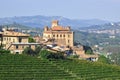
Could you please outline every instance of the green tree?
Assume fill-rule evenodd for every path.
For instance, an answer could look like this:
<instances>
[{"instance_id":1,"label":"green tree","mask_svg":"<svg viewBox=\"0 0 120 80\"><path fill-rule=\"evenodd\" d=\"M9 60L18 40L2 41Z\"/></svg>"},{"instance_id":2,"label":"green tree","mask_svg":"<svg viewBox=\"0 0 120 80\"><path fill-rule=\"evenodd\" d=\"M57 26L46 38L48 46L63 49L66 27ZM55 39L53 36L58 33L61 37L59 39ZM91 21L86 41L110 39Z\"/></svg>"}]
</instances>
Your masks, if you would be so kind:
<instances>
[{"instance_id":1,"label":"green tree","mask_svg":"<svg viewBox=\"0 0 120 80\"><path fill-rule=\"evenodd\" d=\"M107 63L109 64L110 62L110 60L104 56L102 55L100 55L98 61L98 62Z\"/></svg>"},{"instance_id":2,"label":"green tree","mask_svg":"<svg viewBox=\"0 0 120 80\"><path fill-rule=\"evenodd\" d=\"M31 37L29 37L28 40L29 43L34 43L36 41Z\"/></svg>"},{"instance_id":3,"label":"green tree","mask_svg":"<svg viewBox=\"0 0 120 80\"><path fill-rule=\"evenodd\" d=\"M33 50L29 47L28 47L24 49L23 54L31 55L32 56L36 55L35 51Z\"/></svg>"},{"instance_id":4,"label":"green tree","mask_svg":"<svg viewBox=\"0 0 120 80\"><path fill-rule=\"evenodd\" d=\"M9 54L11 52L9 50L1 49L0 50L0 54Z\"/></svg>"},{"instance_id":5,"label":"green tree","mask_svg":"<svg viewBox=\"0 0 120 80\"><path fill-rule=\"evenodd\" d=\"M36 56L38 54L39 54L42 48L42 46L37 46L35 49Z\"/></svg>"},{"instance_id":6,"label":"green tree","mask_svg":"<svg viewBox=\"0 0 120 80\"><path fill-rule=\"evenodd\" d=\"M58 53L54 53L46 50L41 50L39 54L41 58L48 59L64 59L64 57L63 53L59 52Z\"/></svg>"},{"instance_id":7,"label":"green tree","mask_svg":"<svg viewBox=\"0 0 120 80\"><path fill-rule=\"evenodd\" d=\"M86 54L93 54L93 49L92 51L91 47L87 46L83 46L84 49Z\"/></svg>"},{"instance_id":8,"label":"green tree","mask_svg":"<svg viewBox=\"0 0 120 80\"><path fill-rule=\"evenodd\" d=\"M51 52L48 51L44 49L42 50L41 50L39 54L41 58L43 58L47 59Z\"/></svg>"}]
</instances>

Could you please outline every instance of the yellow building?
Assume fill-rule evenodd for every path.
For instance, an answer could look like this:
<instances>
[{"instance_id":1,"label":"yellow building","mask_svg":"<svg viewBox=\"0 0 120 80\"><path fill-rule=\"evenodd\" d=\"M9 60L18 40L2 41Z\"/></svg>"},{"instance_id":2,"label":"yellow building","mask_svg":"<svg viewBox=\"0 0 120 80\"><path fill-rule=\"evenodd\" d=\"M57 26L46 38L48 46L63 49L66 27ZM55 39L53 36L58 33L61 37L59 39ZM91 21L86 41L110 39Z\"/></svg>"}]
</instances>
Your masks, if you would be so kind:
<instances>
[{"instance_id":1,"label":"yellow building","mask_svg":"<svg viewBox=\"0 0 120 80\"><path fill-rule=\"evenodd\" d=\"M22 33L19 32L16 32L12 30L4 30L2 33L2 39L3 37L2 44L4 49L12 51L10 52L12 53L16 53L21 54L23 50L27 47L32 47L30 48L35 49L36 46L41 44L37 43L29 43L28 41L28 37L31 35Z\"/></svg>"},{"instance_id":2,"label":"yellow building","mask_svg":"<svg viewBox=\"0 0 120 80\"><path fill-rule=\"evenodd\" d=\"M55 21L52 21L52 25L50 29L48 26L44 27L43 38L47 40L50 39L54 39L57 44L63 46L68 46L73 47L73 30L72 32L69 26L68 27L64 27L59 25L57 20L53 20Z\"/></svg>"}]
</instances>

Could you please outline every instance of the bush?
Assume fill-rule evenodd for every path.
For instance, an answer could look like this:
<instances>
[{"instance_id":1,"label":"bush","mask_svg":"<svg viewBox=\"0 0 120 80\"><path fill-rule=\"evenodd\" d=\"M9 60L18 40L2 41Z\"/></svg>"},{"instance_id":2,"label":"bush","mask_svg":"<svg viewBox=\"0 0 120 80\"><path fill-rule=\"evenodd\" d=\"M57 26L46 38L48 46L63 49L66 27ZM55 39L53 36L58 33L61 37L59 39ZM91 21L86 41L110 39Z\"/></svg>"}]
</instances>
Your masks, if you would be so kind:
<instances>
[{"instance_id":1,"label":"bush","mask_svg":"<svg viewBox=\"0 0 120 80\"><path fill-rule=\"evenodd\" d=\"M31 37L29 37L28 40L29 43L32 43L37 42Z\"/></svg>"},{"instance_id":2,"label":"bush","mask_svg":"<svg viewBox=\"0 0 120 80\"><path fill-rule=\"evenodd\" d=\"M11 52L8 50L0 49L0 54L9 53Z\"/></svg>"},{"instance_id":3,"label":"bush","mask_svg":"<svg viewBox=\"0 0 120 80\"><path fill-rule=\"evenodd\" d=\"M22 53L25 54L33 56L36 55L36 52L29 47L27 47L27 49L26 47Z\"/></svg>"},{"instance_id":4,"label":"bush","mask_svg":"<svg viewBox=\"0 0 120 80\"><path fill-rule=\"evenodd\" d=\"M36 56L38 54L39 54L42 48L41 46L37 46L35 49Z\"/></svg>"},{"instance_id":5,"label":"bush","mask_svg":"<svg viewBox=\"0 0 120 80\"><path fill-rule=\"evenodd\" d=\"M110 62L110 60L104 56L102 55L100 55L98 61L99 62L105 63L109 64Z\"/></svg>"},{"instance_id":6,"label":"bush","mask_svg":"<svg viewBox=\"0 0 120 80\"><path fill-rule=\"evenodd\" d=\"M78 59L80 57L77 55L71 55L67 57L69 58L73 58Z\"/></svg>"},{"instance_id":7,"label":"bush","mask_svg":"<svg viewBox=\"0 0 120 80\"><path fill-rule=\"evenodd\" d=\"M64 57L63 53L57 52L59 53L53 53L49 51L45 50L41 50L40 53L39 53L41 58L50 59L64 59Z\"/></svg>"},{"instance_id":8,"label":"bush","mask_svg":"<svg viewBox=\"0 0 120 80\"><path fill-rule=\"evenodd\" d=\"M91 47L87 46L83 46L84 49L86 54L93 54L93 49L92 51Z\"/></svg>"},{"instance_id":9,"label":"bush","mask_svg":"<svg viewBox=\"0 0 120 80\"><path fill-rule=\"evenodd\" d=\"M45 50L41 50L39 54L41 58L47 58L50 53L49 51Z\"/></svg>"}]
</instances>

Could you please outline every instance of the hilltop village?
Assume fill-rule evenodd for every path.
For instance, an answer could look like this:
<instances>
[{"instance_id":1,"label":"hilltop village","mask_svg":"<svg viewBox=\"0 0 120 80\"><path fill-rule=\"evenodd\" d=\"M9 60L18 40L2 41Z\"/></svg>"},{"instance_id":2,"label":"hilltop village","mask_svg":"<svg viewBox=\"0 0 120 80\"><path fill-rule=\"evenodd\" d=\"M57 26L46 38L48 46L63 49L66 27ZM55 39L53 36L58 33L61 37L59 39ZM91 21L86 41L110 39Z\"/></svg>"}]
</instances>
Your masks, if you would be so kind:
<instances>
[{"instance_id":1,"label":"hilltop village","mask_svg":"<svg viewBox=\"0 0 120 80\"><path fill-rule=\"evenodd\" d=\"M23 50L28 47L32 48L34 51L37 46L45 45L44 46L48 51L55 52L55 53L58 52L64 52L64 54L68 56L71 55L77 55L79 59L88 59L93 61L97 61L98 59L98 55L96 54L89 55L85 53L85 51L82 45L80 46L75 46L74 43L74 32L72 31L70 26L66 26L66 27L59 25L59 21L55 20L53 20L51 24L51 27L46 26L44 27L43 36L37 36L39 35L33 36L31 37L36 41L31 43L31 42L28 41L28 40L31 35L29 34L18 32L17 32L12 29L7 29L3 28L2 31L3 32L0 32L1 39L0 43L2 47L3 45L3 49L10 50L11 53L14 54L22 54Z\"/></svg>"}]
</instances>

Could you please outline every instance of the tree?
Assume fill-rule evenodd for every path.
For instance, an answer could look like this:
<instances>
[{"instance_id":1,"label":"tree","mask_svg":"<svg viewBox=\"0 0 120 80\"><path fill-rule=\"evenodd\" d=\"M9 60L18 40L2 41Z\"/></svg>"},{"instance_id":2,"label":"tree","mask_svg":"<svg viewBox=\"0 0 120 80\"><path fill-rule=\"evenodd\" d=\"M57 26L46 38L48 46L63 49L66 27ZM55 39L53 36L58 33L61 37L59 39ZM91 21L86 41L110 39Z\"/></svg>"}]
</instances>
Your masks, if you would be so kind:
<instances>
[{"instance_id":1,"label":"tree","mask_svg":"<svg viewBox=\"0 0 120 80\"><path fill-rule=\"evenodd\" d=\"M33 50L29 47L28 47L24 49L23 54L31 55L32 56L36 55L35 51Z\"/></svg>"},{"instance_id":2,"label":"tree","mask_svg":"<svg viewBox=\"0 0 120 80\"><path fill-rule=\"evenodd\" d=\"M34 43L36 41L31 37L29 37L28 40L29 43Z\"/></svg>"},{"instance_id":3,"label":"tree","mask_svg":"<svg viewBox=\"0 0 120 80\"><path fill-rule=\"evenodd\" d=\"M9 50L1 49L0 50L0 54L9 54L11 52Z\"/></svg>"},{"instance_id":4,"label":"tree","mask_svg":"<svg viewBox=\"0 0 120 80\"><path fill-rule=\"evenodd\" d=\"M93 53L89 48L87 51L86 49L86 54L93 54Z\"/></svg>"},{"instance_id":5,"label":"tree","mask_svg":"<svg viewBox=\"0 0 120 80\"><path fill-rule=\"evenodd\" d=\"M46 50L41 50L39 54L41 58L48 59L64 59L64 57L63 53L59 52L58 53L54 53Z\"/></svg>"},{"instance_id":6,"label":"tree","mask_svg":"<svg viewBox=\"0 0 120 80\"><path fill-rule=\"evenodd\" d=\"M93 54L93 51L91 47L87 46L83 46L84 49L86 54Z\"/></svg>"},{"instance_id":7,"label":"tree","mask_svg":"<svg viewBox=\"0 0 120 80\"><path fill-rule=\"evenodd\" d=\"M38 54L39 54L42 48L42 46L37 46L35 49L36 56Z\"/></svg>"},{"instance_id":8,"label":"tree","mask_svg":"<svg viewBox=\"0 0 120 80\"><path fill-rule=\"evenodd\" d=\"M43 58L47 59L50 54L50 52L44 49L45 50L41 50L39 54L41 58Z\"/></svg>"},{"instance_id":9,"label":"tree","mask_svg":"<svg viewBox=\"0 0 120 80\"><path fill-rule=\"evenodd\" d=\"M98 61L98 62L107 63L109 64L110 62L110 60L104 56L102 55L100 55Z\"/></svg>"}]
</instances>

